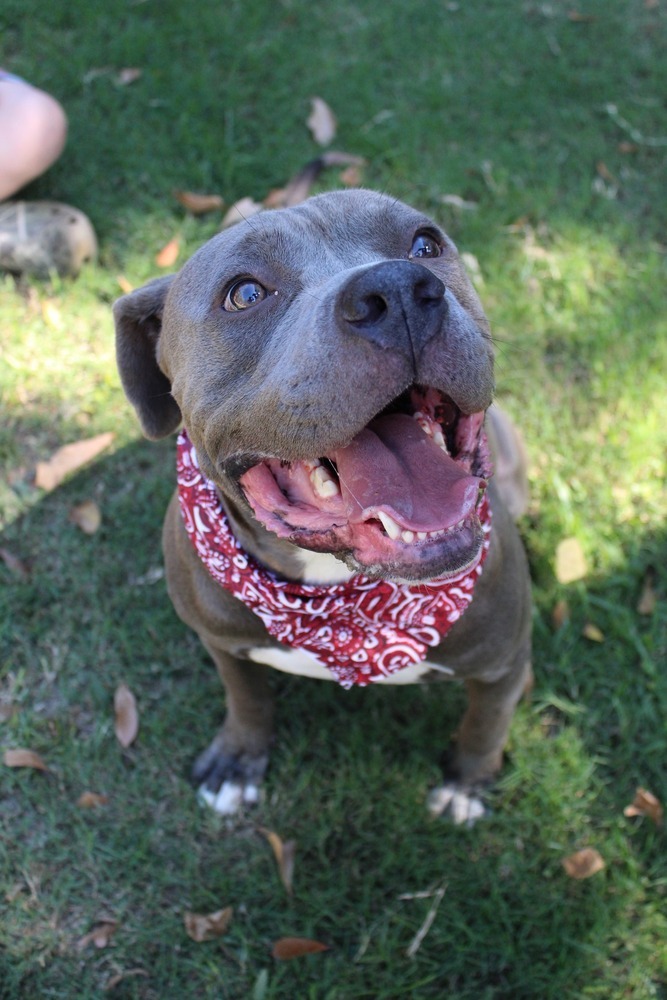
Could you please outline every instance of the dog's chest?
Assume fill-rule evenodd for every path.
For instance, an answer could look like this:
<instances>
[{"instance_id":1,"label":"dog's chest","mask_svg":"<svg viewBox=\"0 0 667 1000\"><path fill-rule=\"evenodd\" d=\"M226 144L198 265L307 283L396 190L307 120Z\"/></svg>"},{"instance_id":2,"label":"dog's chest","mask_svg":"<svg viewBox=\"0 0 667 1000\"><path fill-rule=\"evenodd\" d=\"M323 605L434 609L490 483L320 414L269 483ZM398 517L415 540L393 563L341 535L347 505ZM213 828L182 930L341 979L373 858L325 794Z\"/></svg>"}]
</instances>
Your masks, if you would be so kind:
<instances>
[{"instance_id":1,"label":"dog's chest","mask_svg":"<svg viewBox=\"0 0 667 1000\"><path fill-rule=\"evenodd\" d=\"M322 680L335 680L333 673L306 650L296 648L256 647L248 651L247 656L251 660L291 674ZM373 684L400 685L418 683L434 672L445 677L454 675L454 671L449 668L426 661L416 664L410 665L388 676L374 679Z\"/></svg>"}]
</instances>

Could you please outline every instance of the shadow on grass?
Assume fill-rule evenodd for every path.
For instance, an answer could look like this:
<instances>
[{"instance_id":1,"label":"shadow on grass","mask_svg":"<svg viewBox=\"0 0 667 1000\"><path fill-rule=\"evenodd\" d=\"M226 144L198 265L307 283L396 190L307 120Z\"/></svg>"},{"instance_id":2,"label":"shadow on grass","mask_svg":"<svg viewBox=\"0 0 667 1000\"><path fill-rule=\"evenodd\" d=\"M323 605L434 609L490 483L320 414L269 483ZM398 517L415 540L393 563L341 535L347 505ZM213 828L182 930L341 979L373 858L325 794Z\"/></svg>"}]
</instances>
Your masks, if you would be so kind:
<instances>
[{"instance_id":1,"label":"shadow on grass","mask_svg":"<svg viewBox=\"0 0 667 1000\"><path fill-rule=\"evenodd\" d=\"M508 998L659 995L658 934L654 887L660 885L660 834L622 818L635 784L661 785L666 693L656 666L665 647L664 611L641 625L627 608L627 590L639 587L648 562L664 574L666 538L628 539L628 565L615 576L574 592L570 624L554 635L540 606L536 616L536 696L517 714L506 771L493 798L493 817L468 832L428 819L423 805L427 789L438 781L437 759L462 710L461 694L449 687L359 691L276 675L279 712L277 743L262 809L227 826L197 807L187 781L188 767L220 721L222 698L215 672L195 638L175 618L159 575L161 518L172 488L172 444L134 443L77 475L4 531L1 544L33 567L24 582L2 573L0 651L4 689L18 708L2 733L5 746L29 746L42 754L52 770L50 778L24 771L7 774L0 799L2 816L4 976L0 997L56 996L76 974L80 997L93 997L117 970L141 966L149 975L124 986L126 996L249 996L268 968L265 996ZM238 914L223 945L195 945L184 936L181 915L186 908L206 912L234 903ZM285 897L262 838L255 835L257 821L298 840L294 899ZM112 733L112 696L121 679L135 691L142 717L139 741L121 752ZM270 942L288 933L316 937L332 946L329 955L281 965L269 959ZM560 863L569 852L588 845L598 847L607 862L606 871L583 883L566 879ZM77 952L76 943L105 910L122 923L111 950ZM434 898L399 899L446 883L444 901L414 960L404 953L425 919ZM99 502L104 520L97 534L85 536L67 520L71 506L91 496ZM106 793L110 804L99 815L85 814L74 803L85 788ZM594 615L606 642L593 645L581 637L581 626ZM642 974L653 993L641 993ZM634 942L638 924L647 932Z\"/></svg>"}]
</instances>

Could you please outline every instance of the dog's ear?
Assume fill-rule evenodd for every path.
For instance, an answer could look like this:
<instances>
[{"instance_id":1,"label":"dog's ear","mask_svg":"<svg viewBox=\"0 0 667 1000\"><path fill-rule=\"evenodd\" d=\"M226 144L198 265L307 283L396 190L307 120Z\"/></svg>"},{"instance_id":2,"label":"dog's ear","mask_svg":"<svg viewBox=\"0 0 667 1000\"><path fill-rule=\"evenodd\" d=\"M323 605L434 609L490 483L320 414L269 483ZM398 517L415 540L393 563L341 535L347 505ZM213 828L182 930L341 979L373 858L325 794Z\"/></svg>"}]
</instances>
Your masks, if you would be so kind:
<instances>
[{"instance_id":1,"label":"dog's ear","mask_svg":"<svg viewBox=\"0 0 667 1000\"><path fill-rule=\"evenodd\" d=\"M116 332L116 348L117 362L124 391L137 412L145 435L151 439L159 439L174 431L181 422L181 412L171 393L171 381L158 366L157 348L162 326L162 314L167 293L175 275L170 275L156 279L124 296L114 303L113 310Z\"/></svg>"}]
</instances>

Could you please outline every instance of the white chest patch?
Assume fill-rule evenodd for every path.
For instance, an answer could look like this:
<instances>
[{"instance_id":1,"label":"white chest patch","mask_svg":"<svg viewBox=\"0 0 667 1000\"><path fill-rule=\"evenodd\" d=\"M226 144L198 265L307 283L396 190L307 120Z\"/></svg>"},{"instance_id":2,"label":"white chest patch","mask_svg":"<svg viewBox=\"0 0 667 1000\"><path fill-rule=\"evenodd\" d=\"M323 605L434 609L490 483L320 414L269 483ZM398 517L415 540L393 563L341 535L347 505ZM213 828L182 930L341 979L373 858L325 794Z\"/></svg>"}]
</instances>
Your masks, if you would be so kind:
<instances>
[{"instance_id":1,"label":"white chest patch","mask_svg":"<svg viewBox=\"0 0 667 1000\"><path fill-rule=\"evenodd\" d=\"M297 553L302 566L302 580L306 583L316 585L333 584L347 582L355 574L346 565L330 553L324 552L320 553L301 548L295 547Z\"/></svg>"},{"instance_id":2,"label":"white chest patch","mask_svg":"<svg viewBox=\"0 0 667 1000\"><path fill-rule=\"evenodd\" d=\"M264 664L287 673L323 680L335 680L334 675L311 654L306 650L294 648L259 647L248 651L248 658L255 662ZM424 661L418 664L408 666L389 676L373 681L373 684L402 685L416 683L429 671L433 670L453 677L454 671L447 667Z\"/></svg>"}]
</instances>

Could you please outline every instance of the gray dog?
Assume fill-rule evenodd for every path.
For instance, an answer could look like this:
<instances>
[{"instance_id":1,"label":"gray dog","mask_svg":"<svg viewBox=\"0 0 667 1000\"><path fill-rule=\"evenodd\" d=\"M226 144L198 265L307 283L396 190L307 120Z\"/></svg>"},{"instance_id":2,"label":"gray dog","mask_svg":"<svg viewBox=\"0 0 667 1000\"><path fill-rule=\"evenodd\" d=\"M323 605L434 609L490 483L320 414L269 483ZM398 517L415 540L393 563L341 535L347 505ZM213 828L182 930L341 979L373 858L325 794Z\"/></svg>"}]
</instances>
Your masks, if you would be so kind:
<instances>
[{"instance_id":1,"label":"gray dog","mask_svg":"<svg viewBox=\"0 0 667 1000\"><path fill-rule=\"evenodd\" d=\"M178 490L166 514L163 538L169 594L180 617L196 631L215 662L227 694L225 724L194 766L204 799L223 814L257 800L271 742L273 709L267 667L339 681L342 685L462 679L469 702L452 748L443 785L431 794L430 808L470 823L484 810L477 793L499 770L511 716L530 677L530 594L525 555L513 521L525 492L518 440L508 420L492 406L493 352L487 320L452 242L430 218L386 196L360 190L316 196L300 206L261 214L214 237L175 275L161 278L121 298L115 305L118 365L125 390L148 437L158 439L185 425L178 442Z\"/></svg>"}]
</instances>

